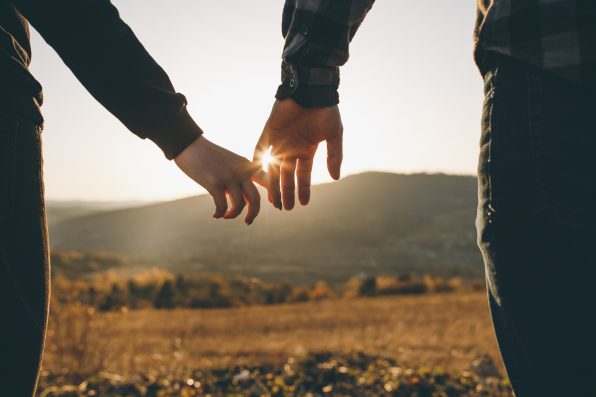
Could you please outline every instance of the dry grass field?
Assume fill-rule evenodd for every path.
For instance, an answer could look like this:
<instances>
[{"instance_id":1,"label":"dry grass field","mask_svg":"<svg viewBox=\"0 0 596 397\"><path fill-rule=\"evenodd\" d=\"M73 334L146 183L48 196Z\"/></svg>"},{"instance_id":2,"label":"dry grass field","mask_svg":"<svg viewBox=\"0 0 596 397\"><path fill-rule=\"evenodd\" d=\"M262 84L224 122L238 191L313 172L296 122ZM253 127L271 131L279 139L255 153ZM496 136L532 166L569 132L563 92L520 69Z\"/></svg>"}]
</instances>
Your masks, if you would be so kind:
<instances>
[{"instance_id":1,"label":"dry grass field","mask_svg":"<svg viewBox=\"0 0 596 397\"><path fill-rule=\"evenodd\" d=\"M306 303L210 310L144 310L115 313L97 313L81 307L54 308L43 367L52 373L61 372L91 373L99 370L125 374L140 373L166 373L183 375L192 369L223 367L229 365L279 364L289 357L315 351L360 352L394 358L400 366L412 368L440 366L449 370L463 371L477 358L488 354L496 363L500 363L484 294L479 292L332 300Z\"/></svg>"}]
</instances>

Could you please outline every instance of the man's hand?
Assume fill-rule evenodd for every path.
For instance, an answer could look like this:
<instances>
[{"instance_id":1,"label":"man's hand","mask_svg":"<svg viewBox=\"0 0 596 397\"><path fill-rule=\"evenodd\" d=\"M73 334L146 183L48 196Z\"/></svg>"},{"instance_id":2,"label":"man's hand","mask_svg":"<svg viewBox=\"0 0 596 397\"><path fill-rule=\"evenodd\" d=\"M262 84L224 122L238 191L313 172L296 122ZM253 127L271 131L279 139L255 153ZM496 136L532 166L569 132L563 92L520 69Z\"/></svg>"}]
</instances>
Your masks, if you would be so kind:
<instances>
[{"instance_id":1,"label":"man's hand","mask_svg":"<svg viewBox=\"0 0 596 397\"><path fill-rule=\"evenodd\" d=\"M321 108L303 108L290 98L275 102L271 113L255 149L253 161L257 164L262 164L262 157L271 147L271 153L274 159L268 166L266 181L256 177L257 181L269 190L269 201L277 208L281 210L283 197L283 207L287 210L291 210L295 203L295 173L298 186L298 194L299 200L302 205L308 204L310 197L311 175L314 156L319 143L323 141L327 141L327 165L331 177L336 180L340 178L340 170L342 159L342 146L343 128L339 110L337 106L333 106Z\"/></svg>"},{"instance_id":2,"label":"man's hand","mask_svg":"<svg viewBox=\"0 0 596 397\"><path fill-rule=\"evenodd\" d=\"M188 146L174 159L179 168L192 179L207 190L211 195L215 203L215 211L212 217L229 219L237 217L242 211L248 201L248 211L245 221L249 226L258 214L260 207L260 195L250 178L258 171L254 165L246 159L212 143L202 136ZM231 206L229 210L226 195L230 196Z\"/></svg>"}]
</instances>

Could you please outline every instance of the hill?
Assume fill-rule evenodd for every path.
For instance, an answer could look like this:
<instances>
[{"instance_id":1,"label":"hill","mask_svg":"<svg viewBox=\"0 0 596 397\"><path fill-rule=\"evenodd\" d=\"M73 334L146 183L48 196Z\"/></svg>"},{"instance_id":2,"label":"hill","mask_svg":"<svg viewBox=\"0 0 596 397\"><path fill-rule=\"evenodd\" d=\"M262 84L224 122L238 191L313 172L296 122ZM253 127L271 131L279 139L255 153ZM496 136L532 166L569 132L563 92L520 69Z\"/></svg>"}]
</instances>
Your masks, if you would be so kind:
<instances>
[{"instance_id":1,"label":"hill","mask_svg":"<svg viewBox=\"0 0 596 397\"><path fill-rule=\"evenodd\" d=\"M46 202L48 223L51 226L66 220L82 216L101 212L103 211L142 205L144 203L138 202L120 202L98 201L72 201L48 200Z\"/></svg>"},{"instance_id":2,"label":"hill","mask_svg":"<svg viewBox=\"0 0 596 397\"><path fill-rule=\"evenodd\" d=\"M477 198L475 178L466 176L430 175L402 175L383 173L365 173L348 177L336 183L314 186L310 206L283 213L274 209L264 199L262 214L251 227L245 226L240 219L232 222L212 219L212 199L205 195L139 207L93 213L64 220L51 225L51 241L54 248L87 252L92 251L110 252L130 257L133 262L148 266L160 266L175 272L190 272L205 271L249 275L271 280L287 280L295 282L311 282L317 279L339 282L355 274L393 274L407 272L426 272L442 276L456 275L474 277L482 274L481 257L476 246L474 223Z\"/></svg>"}]
</instances>

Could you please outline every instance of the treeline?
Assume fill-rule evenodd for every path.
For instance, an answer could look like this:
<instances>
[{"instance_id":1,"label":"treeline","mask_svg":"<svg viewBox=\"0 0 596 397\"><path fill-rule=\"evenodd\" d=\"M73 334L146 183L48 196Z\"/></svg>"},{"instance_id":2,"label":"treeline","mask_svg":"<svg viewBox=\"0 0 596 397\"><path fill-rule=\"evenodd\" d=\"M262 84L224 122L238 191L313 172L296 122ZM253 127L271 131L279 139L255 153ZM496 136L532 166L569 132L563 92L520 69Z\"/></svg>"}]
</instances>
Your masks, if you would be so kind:
<instances>
[{"instance_id":1,"label":"treeline","mask_svg":"<svg viewBox=\"0 0 596 397\"><path fill-rule=\"evenodd\" d=\"M286 283L274 283L247 277L218 275L214 274L174 275L158 269L153 269L128 279L110 272L85 280L74 280L58 275L54 278L53 297L61 304L76 303L91 306L100 311L152 308L162 309L185 308L225 308L252 305L264 305L322 300L326 299L405 294L422 294L434 292L450 292L462 288L462 281L457 278L446 280L425 275L421 276L408 274L397 277L376 276L370 277L353 277L344 284L333 288L322 280L310 286L292 286Z\"/></svg>"},{"instance_id":2,"label":"treeline","mask_svg":"<svg viewBox=\"0 0 596 397\"><path fill-rule=\"evenodd\" d=\"M126 256L113 253L103 252L87 252L67 251L56 249L51 249L51 262L53 270L66 277L73 279L80 278L93 273L122 268L125 268L132 265Z\"/></svg>"}]
</instances>

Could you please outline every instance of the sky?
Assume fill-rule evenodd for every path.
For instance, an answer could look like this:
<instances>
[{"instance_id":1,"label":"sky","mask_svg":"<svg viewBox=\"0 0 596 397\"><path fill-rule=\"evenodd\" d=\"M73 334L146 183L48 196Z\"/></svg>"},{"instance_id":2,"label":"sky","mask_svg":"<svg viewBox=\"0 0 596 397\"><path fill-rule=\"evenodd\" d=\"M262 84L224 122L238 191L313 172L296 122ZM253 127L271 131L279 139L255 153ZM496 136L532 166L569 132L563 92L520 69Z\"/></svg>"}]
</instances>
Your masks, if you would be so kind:
<instances>
[{"instance_id":1,"label":"sky","mask_svg":"<svg viewBox=\"0 0 596 397\"><path fill-rule=\"evenodd\" d=\"M433 0L377 0L351 44L349 62L341 68L340 105L344 127L344 151L343 176L372 170L402 173L434 172L473 174L476 168L483 83L472 59L472 36L476 2ZM176 89L188 98L190 112L210 140L249 158L272 106L279 79L282 46L281 25L282 0L235 1L229 0L113 0L123 17L149 52L168 73ZM203 193L203 189L180 172L174 163L167 161L160 150L149 140L142 140L130 132L89 95L51 48L33 31L33 56L31 71L44 87L44 168L47 200L150 201L165 200ZM332 181L326 173L324 144L315 159L313 183Z\"/></svg>"}]
</instances>

